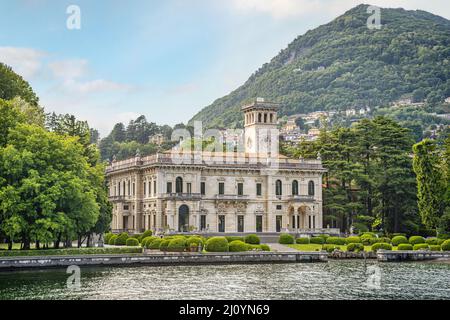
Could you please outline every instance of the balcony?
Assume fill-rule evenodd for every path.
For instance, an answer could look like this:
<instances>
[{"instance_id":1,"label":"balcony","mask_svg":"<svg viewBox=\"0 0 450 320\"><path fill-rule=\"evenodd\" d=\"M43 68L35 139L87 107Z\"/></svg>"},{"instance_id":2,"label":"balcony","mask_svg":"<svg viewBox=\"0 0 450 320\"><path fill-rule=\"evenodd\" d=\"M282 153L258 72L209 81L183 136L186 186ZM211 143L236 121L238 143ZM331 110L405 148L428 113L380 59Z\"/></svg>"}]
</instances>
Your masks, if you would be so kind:
<instances>
[{"instance_id":1,"label":"balcony","mask_svg":"<svg viewBox=\"0 0 450 320\"><path fill-rule=\"evenodd\" d=\"M227 195L223 194L225 195L216 195L215 199L218 200L223 200L240 201L247 201L249 200L249 196L247 195Z\"/></svg>"},{"instance_id":2,"label":"balcony","mask_svg":"<svg viewBox=\"0 0 450 320\"><path fill-rule=\"evenodd\" d=\"M308 195L290 195L287 197L289 201L300 202L313 202L315 201L314 196Z\"/></svg>"},{"instance_id":3,"label":"balcony","mask_svg":"<svg viewBox=\"0 0 450 320\"><path fill-rule=\"evenodd\" d=\"M200 200L202 197L203 196L199 193L168 193L163 195L163 198L170 200Z\"/></svg>"},{"instance_id":4,"label":"balcony","mask_svg":"<svg viewBox=\"0 0 450 320\"><path fill-rule=\"evenodd\" d=\"M130 195L131 196L125 195L127 196L123 195L120 195L122 196L111 196L110 195L109 200L113 202L117 202L132 201L134 197Z\"/></svg>"}]
</instances>

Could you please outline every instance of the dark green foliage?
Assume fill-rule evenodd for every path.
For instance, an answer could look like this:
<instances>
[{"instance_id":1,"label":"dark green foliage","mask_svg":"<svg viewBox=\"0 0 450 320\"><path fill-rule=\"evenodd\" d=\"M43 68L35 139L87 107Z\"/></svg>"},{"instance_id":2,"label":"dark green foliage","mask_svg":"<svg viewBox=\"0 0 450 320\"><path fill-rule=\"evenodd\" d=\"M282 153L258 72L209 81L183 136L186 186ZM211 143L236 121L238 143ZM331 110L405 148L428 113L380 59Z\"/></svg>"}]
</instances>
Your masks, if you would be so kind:
<instances>
[{"instance_id":1,"label":"dark green foliage","mask_svg":"<svg viewBox=\"0 0 450 320\"><path fill-rule=\"evenodd\" d=\"M123 232L117 237L113 245L122 246L126 245L126 242L129 237L129 235L125 232Z\"/></svg>"},{"instance_id":2,"label":"dark green foliage","mask_svg":"<svg viewBox=\"0 0 450 320\"><path fill-rule=\"evenodd\" d=\"M148 237L143 238L141 242L141 246L144 247L146 247L157 238L152 236L148 236Z\"/></svg>"},{"instance_id":3,"label":"dark green foliage","mask_svg":"<svg viewBox=\"0 0 450 320\"><path fill-rule=\"evenodd\" d=\"M139 242L138 239L134 238L128 238L126 241L126 246L139 246Z\"/></svg>"},{"instance_id":4,"label":"dark green foliage","mask_svg":"<svg viewBox=\"0 0 450 320\"><path fill-rule=\"evenodd\" d=\"M413 250L413 246L411 244L407 243L402 243L398 245L397 249L400 251L408 251Z\"/></svg>"},{"instance_id":5,"label":"dark green foliage","mask_svg":"<svg viewBox=\"0 0 450 320\"><path fill-rule=\"evenodd\" d=\"M301 238L297 238L296 241L297 244L308 244L310 243L310 239L307 237L299 237Z\"/></svg>"},{"instance_id":6,"label":"dark green foliage","mask_svg":"<svg viewBox=\"0 0 450 320\"><path fill-rule=\"evenodd\" d=\"M388 243L377 243L371 246L373 252L374 250L375 252L381 249L384 250L392 250L392 245Z\"/></svg>"},{"instance_id":7,"label":"dark green foliage","mask_svg":"<svg viewBox=\"0 0 450 320\"><path fill-rule=\"evenodd\" d=\"M112 235L109 239L109 240L108 244L111 245L115 245L115 242L118 237L118 235Z\"/></svg>"},{"instance_id":8,"label":"dark green foliage","mask_svg":"<svg viewBox=\"0 0 450 320\"><path fill-rule=\"evenodd\" d=\"M246 251L249 249L249 245L246 243L242 241L238 240L235 240L229 243L229 251L232 252L241 252Z\"/></svg>"},{"instance_id":9,"label":"dark green foliage","mask_svg":"<svg viewBox=\"0 0 450 320\"><path fill-rule=\"evenodd\" d=\"M156 250L160 249L160 245L163 240L161 238L157 238L151 241L147 241L146 243L146 247L147 249Z\"/></svg>"},{"instance_id":10,"label":"dark green foliage","mask_svg":"<svg viewBox=\"0 0 450 320\"><path fill-rule=\"evenodd\" d=\"M310 242L312 244L323 244L325 243L325 239L322 237L311 237Z\"/></svg>"},{"instance_id":11,"label":"dark green foliage","mask_svg":"<svg viewBox=\"0 0 450 320\"><path fill-rule=\"evenodd\" d=\"M29 103L33 105L37 106L39 100L38 98L27 81L17 74L8 66L0 62L0 99L7 100L11 100L16 97L20 97Z\"/></svg>"},{"instance_id":12,"label":"dark green foliage","mask_svg":"<svg viewBox=\"0 0 450 320\"><path fill-rule=\"evenodd\" d=\"M282 244L294 244L295 240L293 236L289 234L281 234L279 238L279 243Z\"/></svg>"},{"instance_id":13,"label":"dark green foliage","mask_svg":"<svg viewBox=\"0 0 450 320\"><path fill-rule=\"evenodd\" d=\"M104 236L104 243L109 244L109 242L111 238L114 234L112 233L106 233Z\"/></svg>"},{"instance_id":14,"label":"dark green foliage","mask_svg":"<svg viewBox=\"0 0 450 320\"><path fill-rule=\"evenodd\" d=\"M420 244L416 244L413 246L413 250L427 250L429 249L429 245L425 243L418 243Z\"/></svg>"},{"instance_id":15,"label":"dark green foliage","mask_svg":"<svg viewBox=\"0 0 450 320\"><path fill-rule=\"evenodd\" d=\"M335 237L329 237L328 239L327 237L326 243L329 244L340 245L344 245L346 244L346 240L345 238Z\"/></svg>"},{"instance_id":16,"label":"dark green foliage","mask_svg":"<svg viewBox=\"0 0 450 320\"><path fill-rule=\"evenodd\" d=\"M432 245L438 245L438 239L436 238L427 238L425 241L425 243L431 246Z\"/></svg>"},{"instance_id":17,"label":"dark green foliage","mask_svg":"<svg viewBox=\"0 0 450 320\"><path fill-rule=\"evenodd\" d=\"M245 238L245 243L257 245L260 244L260 239L257 235L253 234L249 235L248 234Z\"/></svg>"},{"instance_id":18,"label":"dark green foliage","mask_svg":"<svg viewBox=\"0 0 450 320\"><path fill-rule=\"evenodd\" d=\"M27 256L39 256L72 255L107 254L138 254L142 253L142 248L125 248L127 247L119 248L110 248L77 248L59 249L37 250L0 250L0 257Z\"/></svg>"},{"instance_id":19,"label":"dark green foliage","mask_svg":"<svg viewBox=\"0 0 450 320\"><path fill-rule=\"evenodd\" d=\"M186 241L184 238L178 237L180 238L175 238L171 240L170 241L167 247L167 251L174 252L181 252L185 251L186 247Z\"/></svg>"},{"instance_id":20,"label":"dark green foliage","mask_svg":"<svg viewBox=\"0 0 450 320\"><path fill-rule=\"evenodd\" d=\"M159 247L160 251L165 251L163 252L167 251L170 241L172 241L172 239L170 239L164 238L160 243Z\"/></svg>"},{"instance_id":21,"label":"dark green foliage","mask_svg":"<svg viewBox=\"0 0 450 320\"><path fill-rule=\"evenodd\" d=\"M409 243L413 245L418 244L423 244L425 243L425 239L423 237L419 236L411 236L409 239Z\"/></svg>"},{"instance_id":22,"label":"dark green foliage","mask_svg":"<svg viewBox=\"0 0 450 320\"><path fill-rule=\"evenodd\" d=\"M365 250L364 249L364 245L362 243L358 243L352 242L347 245L347 251L353 252L357 252Z\"/></svg>"},{"instance_id":23,"label":"dark green foliage","mask_svg":"<svg viewBox=\"0 0 450 320\"><path fill-rule=\"evenodd\" d=\"M441 245L441 249L444 251L450 251L450 240L448 240L444 241Z\"/></svg>"},{"instance_id":24,"label":"dark green foliage","mask_svg":"<svg viewBox=\"0 0 450 320\"><path fill-rule=\"evenodd\" d=\"M391 242L393 246L398 246L400 244L405 244L409 243L407 238L404 236L396 236L392 238Z\"/></svg>"},{"instance_id":25,"label":"dark green foliage","mask_svg":"<svg viewBox=\"0 0 450 320\"><path fill-rule=\"evenodd\" d=\"M429 245L429 250L432 251L441 251L441 246L439 245Z\"/></svg>"},{"instance_id":26,"label":"dark green foliage","mask_svg":"<svg viewBox=\"0 0 450 320\"><path fill-rule=\"evenodd\" d=\"M209 252L228 252L229 250L229 244L226 238L224 237L212 237L207 240L205 246L205 250Z\"/></svg>"}]
</instances>

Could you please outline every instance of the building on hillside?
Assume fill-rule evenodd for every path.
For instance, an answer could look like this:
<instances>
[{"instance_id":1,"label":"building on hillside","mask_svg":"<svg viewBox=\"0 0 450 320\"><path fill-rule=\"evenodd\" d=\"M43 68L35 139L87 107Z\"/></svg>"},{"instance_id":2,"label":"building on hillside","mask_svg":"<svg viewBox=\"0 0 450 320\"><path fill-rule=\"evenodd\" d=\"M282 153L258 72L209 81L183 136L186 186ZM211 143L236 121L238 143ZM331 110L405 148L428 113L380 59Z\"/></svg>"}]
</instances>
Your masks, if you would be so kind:
<instances>
[{"instance_id":1,"label":"building on hillside","mask_svg":"<svg viewBox=\"0 0 450 320\"><path fill-rule=\"evenodd\" d=\"M163 134L156 134L150 137L149 138L149 143L150 143L154 144L159 145L163 144L166 140Z\"/></svg>"},{"instance_id":2,"label":"building on hillside","mask_svg":"<svg viewBox=\"0 0 450 320\"><path fill-rule=\"evenodd\" d=\"M297 231L308 233L331 232L323 228L322 205L322 175L327 171L322 165L320 157L311 160L291 159L278 154L278 135L272 134L277 131L277 111L280 105L259 99L253 103L242 108L244 115L244 144L242 152L212 152L186 153L174 151L143 157L137 156L128 160L112 162L106 170L110 201L113 205L112 231L116 232L125 231L133 233L149 229L159 232L190 232L249 233Z\"/></svg>"}]
</instances>

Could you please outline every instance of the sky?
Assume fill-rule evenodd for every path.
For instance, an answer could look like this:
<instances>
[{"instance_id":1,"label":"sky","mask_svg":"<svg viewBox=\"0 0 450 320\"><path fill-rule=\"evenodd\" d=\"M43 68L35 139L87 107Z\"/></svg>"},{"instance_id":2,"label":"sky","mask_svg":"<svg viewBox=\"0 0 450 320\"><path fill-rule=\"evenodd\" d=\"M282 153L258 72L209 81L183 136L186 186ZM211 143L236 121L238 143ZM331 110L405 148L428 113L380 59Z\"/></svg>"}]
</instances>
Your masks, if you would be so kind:
<instances>
[{"instance_id":1,"label":"sky","mask_svg":"<svg viewBox=\"0 0 450 320\"><path fill-rule=\"evenodd\" d=\"M328 22L360 3L388 7L425 10L450 19L450 0L373 0L367 1L345 0L96 0L0 0L0 61L9 65L29 82L39 97L41 105L49 112L74 114L77 118L88 121L91 127L98 129L102 136L106 136L117 122L127 123L142 114L146 116L148 121L172 125L182 122L186 123L194 114L217 99L229 93L244 83L252 73L276 55L299 35ZM80 28L70 29L67 22L73 22L73 11L67 11L72 4L80 9Z\"/></svg>"}]
</instances>

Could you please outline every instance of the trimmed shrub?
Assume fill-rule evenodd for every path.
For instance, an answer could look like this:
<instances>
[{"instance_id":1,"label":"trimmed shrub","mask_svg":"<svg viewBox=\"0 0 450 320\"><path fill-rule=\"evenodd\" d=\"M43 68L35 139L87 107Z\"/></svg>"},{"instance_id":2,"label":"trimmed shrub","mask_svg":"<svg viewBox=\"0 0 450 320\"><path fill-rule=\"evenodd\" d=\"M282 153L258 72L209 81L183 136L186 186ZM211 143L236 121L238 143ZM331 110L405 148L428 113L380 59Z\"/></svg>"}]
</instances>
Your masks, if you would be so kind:
<instances>
[{"instance_id":1,"label":"trimmed shrub","mask_svg":"<svg viewBox=\"0 0 450 320\"><path fill-rule=\"evenodd\" d=\"M437 245L442 245L445 241L445 239L442 239L438 238L437 243Z\"/></svg>"},{"instance_id":2,"label":"trimmed shrub","mask_svg":"<svg viewBox=\"0 0 450 320\"><path fill-rule=\"evenodd\" d=\"M140 243L141 241L143 238L142 239L142 234L133 234L135 235L131 235L130 238L134 238L138 240Z\"/></svg>"},{"instance_id":3,"label":"trimmed shrub","mask_svg":"<svg viewBox=\"0 0 450 320\"><path fill-rule=\"evenodd\" d=\"M413 250L427 250L429 249L429 245L425 243L418 243L420 244L416 244L413 246Z\"/></svg>"},{"instance_id":4,"label":"trimmed shrub","mask_svg":"<svg viewBox=\"0 0 450 320\"><path fill-rule=\"evenodd\" d=\"M125 232L124 232L119 235L118 236L115 241L114 244L118 246L125 246L126 244L126 242L129 237L129 235Z\"/></svg>"},{"instance_id":5,"label":"trimmed shrub","mask_svg":"<svg viewBox=\"0 0 450 320\"><path fill-rule=\"evenodd\" d=\"M189 249L192 246L199 246L201 244L203 248L205 240L202 237L198 236L191 236L193 237L189 237L186 241L186 245Z\"/></svg>"},{"instance_id":6,"label":"trimmed shrub","mask_svg":"<svg viewBox=\"0 0 450 320\"><path fill-rule=\"evenodd\" d=\"M340 245L344 245L346 244L346 240L345 238L335 237L330 237L326 239L326 243L329 244Z\"/></svg>"},{"instance_id":7,"label":"trimmed shrub","mask_svg":"<svg viewBox=\"0 0 450 320\"><path fill-rule=\"evenodd\" d=\"M112 235L109 240L108 244L111 245L115 245L115 240L117 239L118 235Z\"/></svg>"},{"instance_id":8,"label":"trimmed shrub","mask_svg":"<svg viewBox=\"0 0 450 320\"><path fill-rule=\"evenodd\" d=\"M361 243L349 243L347 246L347 251L354 252L364 251L364 245Z\"/></svg>"},{"instance_id":9,"label":"trimmed shrub","mask_svg":"<svg viewBox=\"0 0 450 320\"><path fill-rule=\"evenodd\" d=\"M312 244L321 244L321 245L325 243L325 239L322 237L311 237L310 242Z\"/></svg>"},{"instance_id":10,"label":"trimmed shrub","mask_svg":"<svg viewBox=\"0 0 450 320\"><path fill-rule=\"evenodd\" d=\"M257 245L261 244L260 243L260 239L257 235L253 234L252 234L245 236L245 243Z\"/></svg>"},{"instance_id":11,"label":"trimmed shrub","mask_svg":"<svg viewBox=\"0 0 450 320\"><path fill-rule=\"evenodd\" d=\"M153 232L150 230L146 230L140 237L140 239L144 239L153 235Z\"/></svg>"},{"instance_id":12,"label":"trimmed shrub","mask_svg":"<svg viewBox=\"0 0 450 320\"><path fill-rule=\"evenodd\" d=\"M401 244L407 244L409 243L407 238L405 236L399 235L398 236L394 236L391 241L391 242L393 246L397 246Z\"/></svg>"},{"instance_id":13,"label":"trimmed shrub","mask_svg":"<svg viewBox=\"0 0 450 320\"><path fill-rule=\"evenodd\" d=\"M310 243L310 239L307 237L299 237L301 238L297 238L296 241L297 244L308 244Z\"/></svg>"},{"instance_id":14,"label":"trimmed shrub","mask_svg":"<svg viewBox=\"0 0 450 320\"><path fill-rule=\"evenodd\" d=\"M271 251L270 246L266 244L261 244L260 246L263 251Z\"/></svg>"},{"instance_id":15,"label":"trimmed shrub","mask_svg":"<svg viewBox=\"0 0 450 320\"><path fill-rule=\"evenodd\" d=\"M186 240L183 238L175 238L171 240L170 241L167 247L167 251L174 252L181 252L185 251L186 247Z\"/></svg>"},{"instance_id":16,"label":"trimmed shrub","mask_svg":"<svg viewBox=\"0 0 450 320\"><path fill-rule=\"evenodd\" d=\"M436 238L427 238L425 241L426 244L431 245L438 245L438 239Z\"/></svg>"},{"instance_id":17,"label":"trimmed shrub","mask_svg":"<svg viewBox=\"0 0 450 320\"><path fill-rule=\"evenodd\" d=\"M139 242L138 239L134 238L128 238L126 241L126 246L132 247L135 246L139 246Z\"/></svg>"},{"instance_id":18,"label":"trimmed shrub","mask_svg":"<svg viewBox=\"0 0 450 320\"><path fill-rule=\"evenodd\" d=\"M279 243L282 244L294 244L294 240L295 241L293 236L289 234L281 234L279 238Z\"/></svg>"},{"instance_id":19,"label":"trimmed shrub","mask_svg":"<svg viewBox=\"0 0 450 320\"><path fill-rule=\"evenodd\" d=\"M359 236L361 237L368 238L372 238L376 237L376 233L372 232L365 232Z\"/></svg>"},{"instance_id":20,"label":"trimmed shrub","mask_svg":"<svg viewBox=\"0 0 450 320\"><path fill-rule=\"evenodd\" d=\"M381 249L384 250L392 250L392 245L388 243L375 243L372 247L372 251L376 252L377 251Z\"/></svg>"},{"instance_id":21,"label":"trimmed shrub","mask_svg":"<svg viewBox=\"0 0 450 320\"><path fill-rule=\"evenodd\" d=\"M229 251L232 252L241 252L246 251L249 249L249 245L246 243L240 240L235 240L229 243Z\"/></svg>"},{"instance_id":22,"label":"trimmed shrub","mask_svg":"<svg viewBox=\"0 0 450 320\"><path fill-rule=\"evenodd\" d=\"M147 249L156 250L158 250L160 247L160 243L161 245L162 240L161 238L157 238L152 241L147 241L146 246Z\"/></svg>"},{"instance_id":23,"label":"trimmed shrub","mask_svg":"<svg viewBox=\"0 0 450 320\"><path fill-rule=\"evenodd\" d=\"M409 243L413 245L420 244L425 244L425 239L421 236L411 236L409 239Z\"/></svg>"},{"instance_id":24,"label":"trimmed shrub","mask_svg":"<svg viewBox=\"0 0 450 320\"><path fill-rule=\"evenodd\" d=\"M406 251L413 250L413 246L411 244L407 243L402 243L398 245L397 250L402 251Z\"/></svg>"},{"instance_id":25,"label":"trimmed shrub","mask_svg":"<svg viewBox=\"0 0 450 320\"><path fill-rule=\"evenodd\" d=\"M262 251L261 246L259 245L247 244L248 248L246 249L249 251Z\"/></svg>"},{"instance_id":26,"label":"trimmed shrub","mask_svg":"<svg viewBox=\"0 0 450 320\"><path fill-rule=\"evenodd\" d=\"M358 236L350 236L352 237L348 237L345 239L346 243L346 244L355 243L361 243L361 238Z\"/></svg>"},{"instance_id":27,"label":"trimmed shrub","mask_svg":"<svg viewBox=\"0 0 450 320\"><path fill-rule=\"evenodd\" d=\"M114 234L110 232L108 234L107 232L104 236L104 243L109 244L109 242L111 238Z\"/></svg>"},{"instance_id":28,"label":"trimmed shrub","mask_svg":"<svg viewBox=\"0 0 450 320\"><path fill-rule=\"evenodd\" d=\"M212 237L207 240L205 246L205 250L209 252L228 252L229 250L229 244L226 238L224 237Z\"/></svg>"},{"instance_id":29,"label":"trimmed shrub","mask_svg":"<svg viewBox=\"0 0 450 320\"><path fill-rule=\"evenodd\" d=\"M164 238L160 243L159 249L161 250L159 251L165 251L163 252L167 251L168 247L169 244L172 239L168 239Z\"/></svg>"},{"instance_id":30,"label":"trimmed shrub","mask_svg":"<svg viewBox=\"0 0 450 320\"><path fill-rule=\"evenodd\" d=\"M450 251L450 240L445 240L441 245L441 249L444 251Z\"/></svg>"},{"instance_id":31,"label":"trimmed shrub","mask_svg":"<svg viewBox=\"0 0 450 320\"><path fill-rule=\"evenodd\" d=\"M430 251L441 251L441 246L439 245L430 245L429 247Z\"/></svg>"},{"instance_id":32,"label":"trimmed shrub","mask_svg":"<svg viewBox=\"0 0 450 320\"><path fill-rule=\"evenodd\" d=\"M245 242L245 241L244 237L240 236L226 236L227 241L230 243L237 240L240 241Z\"/></svg>"},{"instance_id":33,"label":"trimmed shrub","mask_svg":"<svg viewBox=\"0 0 450 320\"><path fill-rule=\"evenodd\" d=\"M143 238L141 242L141 246L144 247L146 247L149 242L150 244L153 240L157 239L157 238L153 236L148 236L150 237Z\"/></svg>"},{"instance_id":34,"label":"trimmed shrub","mask_svg":"<svg viewBox=\"0 0 450 320\"><path fill-rule=\"evenodd\" d=\"M325 244L322 246L322 250L324 250L328 252L328 253L332 253L335 249L339 249L338 248L336 245L332 244Z\"/></svg>"}]
</instances>

